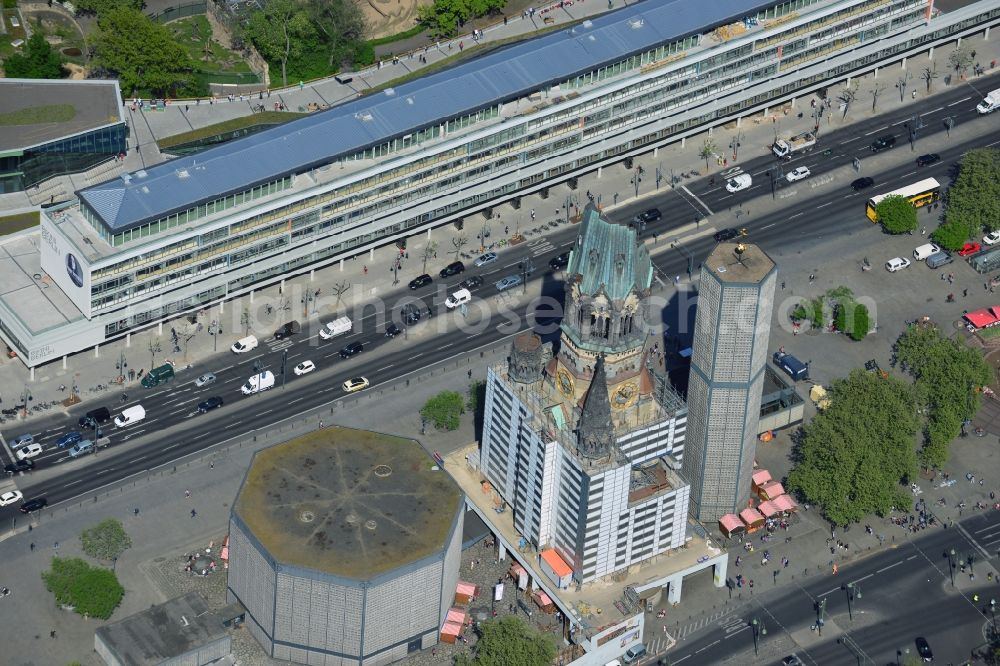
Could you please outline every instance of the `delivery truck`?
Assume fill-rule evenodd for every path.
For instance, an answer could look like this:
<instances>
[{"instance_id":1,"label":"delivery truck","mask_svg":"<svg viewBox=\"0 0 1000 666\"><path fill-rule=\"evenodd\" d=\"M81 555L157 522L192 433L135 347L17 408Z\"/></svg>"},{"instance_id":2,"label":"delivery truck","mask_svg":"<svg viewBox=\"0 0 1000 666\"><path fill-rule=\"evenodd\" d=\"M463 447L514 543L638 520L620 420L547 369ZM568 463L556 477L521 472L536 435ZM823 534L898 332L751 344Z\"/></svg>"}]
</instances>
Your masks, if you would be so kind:
<instances>
[{"instance_id":1,"label":"delivery truck","mask_svg":"<svg viewBox=\"0 0 1000 666\"><path fill-rule=\"evenodd\" d=\"M1000 89L990 91L979 105L977 105L976 109L978 113L983 115L988 114L1000 108Z\"/></svg>"},{"instance_id":2,"label":"delivery truck","mask_svg":"<svg viewBox=\"0 0 1000 666\"><path fill-rule=\"evenodd\" d=\"M270 371L265 371L260 373L250 376L245 384L241 388L241 392L245 395L249 395L270 389L275 385L275 375Z\"/></svg>"},{"instance_id":3,"label":"delivery truck","mask_svg":"<svg viewBox=\"0 0 1000 666\"><path fill-rule=\"evenodd\" d=\"M175 375L172 364L167 363L159 367L153 369L144 376L141 381L141 385L147 388L151 388L163 383L170 381Z\"/></svg>"},{"instance_id":4,"label":"delivery truck","mask_svg":"<svg viewBox=\"0 0 1000 666\"><path fill-rule=\"evenodd\" d=\"M814 133L808 131L791 137L787 139L777 139L772 146L772 151L777 158L782 159L790 159L793 154L803 152L807 152L815 146L816 142L816 137Z\"/></svg>"},{"instance_id":5,"label":"delivery truck","mask_svg":"<svg viewBox=\"0 0 1000 666\"><path fill-rule=\"evenodd\" d=\"M352 331L352 321L346 315L325 324L321 329L319 334L322 339L327 340Z\"/></svg>"}]
</instances>

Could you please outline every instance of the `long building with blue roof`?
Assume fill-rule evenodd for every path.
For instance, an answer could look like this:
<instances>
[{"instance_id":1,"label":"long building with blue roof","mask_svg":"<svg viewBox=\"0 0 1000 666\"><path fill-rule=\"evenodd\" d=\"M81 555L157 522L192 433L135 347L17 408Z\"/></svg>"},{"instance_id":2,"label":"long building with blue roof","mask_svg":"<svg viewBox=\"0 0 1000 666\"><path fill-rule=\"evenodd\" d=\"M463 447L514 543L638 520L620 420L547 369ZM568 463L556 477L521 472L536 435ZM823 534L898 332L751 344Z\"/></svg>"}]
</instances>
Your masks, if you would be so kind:
<instances>
[{"instance_id":1,"label":"long building with blue roof","mask_svg":"<svg viewBox=\"0 0 1000 666\"><path fill-rule=\"evenodd\" d=\"M519 205L519 197L568 183L574 189L577 177L751 114L767 114L768 109L852 75L860 74L1000 21L1000 7L988 0L976 0L941 14L926 0L713 0L646 0L568 28L521 42L287 124L78 191L78 201L46 211L42 222L41 266L80 314L59 325L34 326L23 311L0 300L0 335L32 365L124 336L128 332L253 290L504 204Z\"/></svg>"}]
</instances>

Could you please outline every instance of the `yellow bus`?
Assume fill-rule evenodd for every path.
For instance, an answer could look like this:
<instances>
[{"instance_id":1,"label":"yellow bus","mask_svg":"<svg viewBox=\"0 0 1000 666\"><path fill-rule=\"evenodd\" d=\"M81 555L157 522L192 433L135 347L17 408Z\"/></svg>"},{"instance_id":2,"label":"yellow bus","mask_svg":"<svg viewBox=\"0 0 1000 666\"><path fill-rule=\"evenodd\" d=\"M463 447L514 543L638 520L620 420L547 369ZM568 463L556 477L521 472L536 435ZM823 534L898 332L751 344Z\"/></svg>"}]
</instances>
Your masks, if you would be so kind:
<instances>
[{"instance_id":1,"label":"yellow bus","mask_svg":"<svg viewBox=\"0 0 1000 666\"><path fill-rule=\"evenodd\" d=\"M937 201L940 197L940 184L933 178L928 178L908 186L883 194L874 196L868 200L866 213L868 218L874 223L878 222L877 215L875 209L879 202L890 196L901 196L907 198L916 209Z\"/></svg>"}]
</instances>

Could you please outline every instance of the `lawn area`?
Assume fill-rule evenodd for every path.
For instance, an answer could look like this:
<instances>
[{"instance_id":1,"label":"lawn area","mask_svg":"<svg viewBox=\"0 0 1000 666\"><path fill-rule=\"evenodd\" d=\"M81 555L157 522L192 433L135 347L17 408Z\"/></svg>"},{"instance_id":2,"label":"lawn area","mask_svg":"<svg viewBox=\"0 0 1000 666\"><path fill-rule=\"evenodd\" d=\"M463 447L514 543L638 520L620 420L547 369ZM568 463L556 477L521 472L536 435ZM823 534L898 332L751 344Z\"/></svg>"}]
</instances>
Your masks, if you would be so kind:
<instances>
[{"instance_id":1,"label":"lawn area","mask_svg":"<svg viewBox=\"0 0 1000 666\"><path fill-rule=\"evenodd\" d=\"M7 30L6 34L0 35L0 60L8 57L18 51L10 43L18 39L27 40L27 36L23 26L15 27L11 26L10 17L17 17L17 10L13 8L7 8L5 2L3 12L3 19Z\"/></svg>"},{"instance_id":2,"label":"lawn area","mask_svg":"<svg viewBox=\"0 0 1000 666\"><path fill-rule=\"evenodd\" d=\"M205 15L197 15L170 22L166 25L174 35L178 44L182 46L205 74L248 75L248 82L255 81L250 68L242 59L239 54L229 50L213 39L210 25Z\"/></svg>"},{"instance_id":3,"label":"lawn area","mask_svg":"<svg viewBox=\"0 0 1000 666\"><path fill-rule=\"evenodd\" d=\"M38 225L40 220L40 213L36 211L29 212L11 215L0 216L0 236L8 235L24 229L27 229Z\"/></svg>"},{"instance_id":4,"label":"lawn area","mask_svg":"<svg viewBox=\"0 0 1000 666\"><path fill-rule=\"evenodd\" d=\"M242 129L248 127L265 124L269 125L282 124L309 115L305 113L264 111L265 112L244 116L161 139L157 143L162 150L170 147L185 144Z\"/></svg>"},{"instance_id":5,"label":"lawn area","mask_svg":"<svg viewBox=\"0 0 1000 666\"><path fill-rule=\"evenodd\" d=\"M66 104L33 106L6 113L0 114L0 126L12 126L49 123L66 122L75 118L76 110L72 105Z\"/></svg>"}]
</instances>

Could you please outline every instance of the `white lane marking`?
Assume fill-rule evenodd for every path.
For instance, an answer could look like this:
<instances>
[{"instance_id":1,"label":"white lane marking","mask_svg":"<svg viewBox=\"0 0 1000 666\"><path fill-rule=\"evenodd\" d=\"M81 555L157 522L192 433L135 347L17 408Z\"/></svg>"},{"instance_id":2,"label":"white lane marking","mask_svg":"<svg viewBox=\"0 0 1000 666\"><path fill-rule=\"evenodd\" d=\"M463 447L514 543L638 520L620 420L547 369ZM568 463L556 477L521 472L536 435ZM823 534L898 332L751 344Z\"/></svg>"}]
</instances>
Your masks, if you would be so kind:
<instances>
[{"instance_id":1,"label":"white lane marking","mask_svg":"<svg viewBox=\"0 0 1000 666\"><path fill-rule=\"evenodd\" d=\"M770 228L776 226L776 223L773 223L760 228L762 229L759 229L762 231Z\"/></svg>"},{"instance_id":2,"label":"white lane marking","mask_svg":"<svg viewBox=\"0 0 1000 666\"><path fill-rule=\"evenodd\" d=\"M904 562L902 561L897 561L897 562L877 570L876 573L882 573L897 566L902 564Z\"/></svg>"},{"instance_id":3,"label":"white lane marking","mask_svg":"<svg viewBox=\"0 0 1000 666\"><path fill-rule=\"evenodd\" d=\"M968 101L972 99L972 97L968 97L961 99L947 105L949 107L957 105Z\"/></svg>"},{"instance_id":4,"label":"white lane marking","mask_svg":"<svg viewBox=\"0 0 1000 666\"><path fill-rule=\"evenodd\" d=\"M872 131L864 134L864 136L869 136L889 129L889 126L886 126L879 128ZM905 122L907 121L902 121Z\"/></svg>"}]
</instances>

